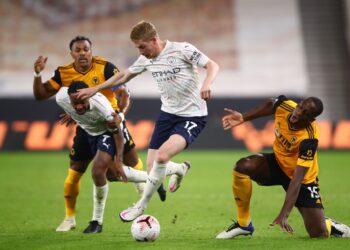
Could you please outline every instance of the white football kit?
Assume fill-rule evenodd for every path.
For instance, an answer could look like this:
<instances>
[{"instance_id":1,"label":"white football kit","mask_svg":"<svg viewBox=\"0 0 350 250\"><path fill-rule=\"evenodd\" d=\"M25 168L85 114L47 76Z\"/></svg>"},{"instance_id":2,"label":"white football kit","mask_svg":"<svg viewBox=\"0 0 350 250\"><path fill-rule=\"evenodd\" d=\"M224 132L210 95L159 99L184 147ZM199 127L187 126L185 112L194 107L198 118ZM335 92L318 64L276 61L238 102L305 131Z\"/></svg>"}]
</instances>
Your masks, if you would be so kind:
<instances>
[{"instance_id":1,"label":"white football kit","mask_svg":"<svg viewBox=\"0 0 350 250\"><path fill-rule=\"evenodd\" d=\"M142 55L129 67L129 71L134 74L139 74L145 71L150 71L160 90L162 106L161 105L161 110L168 113L184 117L207 116L207 109L206 102L201 98L200 93L201 83L200 85L197 65L204 68L209 60L209 58L190 43L182 42L174 42L166 41L165 47L157 57L152 59L148 59Z\"/></svg>"},{"instance_id":2,"label":"white football kit","mask_svg":"<svg viewBox=\"0 0 350 250\"><path fill-rule=\"evenodd\" d=\"M82 115L77 114L75 110L71 104L69 96L67 92L68 88L66 87L61 87L61 88L56 95L56 102L64 111L70 115L73 120L91 136L97 136L102 134L108 131L106 124L106 121L113 121L113 115L115 112L112 107L110 103L106 97L100 93L97 93L93 96L89 98L89 109Z\"/></svg>"}]
</instances>

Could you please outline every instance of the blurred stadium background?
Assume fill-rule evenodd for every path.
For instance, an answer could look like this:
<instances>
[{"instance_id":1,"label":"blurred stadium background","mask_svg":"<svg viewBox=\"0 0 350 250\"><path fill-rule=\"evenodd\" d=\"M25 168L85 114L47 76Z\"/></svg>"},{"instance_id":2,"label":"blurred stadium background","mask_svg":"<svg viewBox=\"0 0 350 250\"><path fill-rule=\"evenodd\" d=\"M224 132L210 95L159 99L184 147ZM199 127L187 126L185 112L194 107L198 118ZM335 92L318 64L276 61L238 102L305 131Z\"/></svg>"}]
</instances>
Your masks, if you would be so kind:
<instances>
[{"instance_id":1,"label":"blurred stadium background","mask_svg":"<svg viewBox=\"0 0 350 250\"><path fill-rule=\"evenodd\" d=\"M349 46L350 0L163 0L35 0L2 0L0 7L0 150L10 151L15 150L39 151L66 150L72 144L73 128L58 125L58 116L61 112L53 100L38 102L32 96L33 62L40 55L48 56L47 68L43 71L43 80L49 79L57 66L71 62L68 45L70 40L77 35L86 35L93 41L93 54L106 58L121 68L125 68L137 58L137 52L129 40L129 33L132 26L140 20L148 20L156 25L162 39L190 42L220 64L221 70L213 88L213 99L209 103L209 118L208 127L193 147L203 149L245 148L255 152L272 146L273 138L273 127L270 119L263 119L239 127L229 132L222 131L220 121L224 107L231 107L244 111L256 105L264 99L283 94L296 99L312 95L320 97L324 101L325 111L319 121L322 135L319 147L325 149L350 149L350 75ZM130 129L139 149L146 148L160 105L156 86L149 74L145 73L128 84L133 100L133 106L128 116Z\"/></svg>"}]
</instances>

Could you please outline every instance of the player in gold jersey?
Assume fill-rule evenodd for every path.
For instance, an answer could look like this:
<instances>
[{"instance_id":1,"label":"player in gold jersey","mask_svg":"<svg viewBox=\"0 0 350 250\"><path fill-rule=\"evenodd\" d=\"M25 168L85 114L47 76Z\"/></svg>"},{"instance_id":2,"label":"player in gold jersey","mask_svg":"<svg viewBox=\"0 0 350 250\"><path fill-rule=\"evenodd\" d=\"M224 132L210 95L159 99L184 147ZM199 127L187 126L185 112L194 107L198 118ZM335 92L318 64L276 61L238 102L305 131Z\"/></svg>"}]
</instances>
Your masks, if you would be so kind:
<instances>
[{"instance_id":1,"label":"player in gold jersey","mask_svg":"<svg viewBox=\"0 0 350 250\"><path fill-rule=\"evenodd\" d=\"M102 58L92 56L92 44L89 38L82 36L77 36L69 43L70 53L74 61L71 63L57 68L52 78L43 83L41 77L41 71L46 67L47 57L39 56L34 64L34 78L33 87L34 97L38 100L45 100L56 94L62 86L69 86L74 81L85 81L90 87L95 86L105 81L118 72L117 67L110 62ZM77 125L76 134L70 154L70 167L64 185L64 193L66 213L65 219L55 231L68 231L76 227L75 214L76 199L80 190L80 180L94 156L91 154L86 132ZM123 162L126 166L131 166L137 169L142 169L143 165L137 154L134 143L124 123L120 125L124 125L123 129L125 140ZM119 115L124 119L124 114L119 111L126 111L127 106L119 106L113 90L109 89L100 92L105 95ZM129 96L125 88L121 88L115 91L118 92L118 96L127 97ZM128 101L123 100L122 103L128 104ZM142 191L141 184L137 189Z\"/></svg>"},{"instance_id":2,"label":"player in gold jersey","mask_svg":"<svg viewBox=\"0 0 350 250\"><path fill-rule=\"evenodd\" d=\"M244 114L230 109L225 109L229 114L224 116L222 120L224 129L230 129L243 123L260 117L275 115L275 139L273 147L273 153L267 154L257 154L240 159L236 164L233 171L232 189L238 213L238 221L233 223L228 229L218 234L216 239L230 239L240 235L252 235L254 230L250 215L250 201L252 190L252 180L263 186L282 185L286 192L285 200L280 212L274 220L271 225L278 225L286 232L293 233L293 229L288 222L288 217L293 207L297 207L303 219L307 231L310 237L327 237L331 235L339 237L350 237L350 227L325 217L318 184L318 171L317 150L319 133L315 118L323 112L323 102L317 97L310 97L303 100L298 104L288 99L284 96L280 96L275 100L269 100L258 108Z\"/></svg>"}]
</instances>

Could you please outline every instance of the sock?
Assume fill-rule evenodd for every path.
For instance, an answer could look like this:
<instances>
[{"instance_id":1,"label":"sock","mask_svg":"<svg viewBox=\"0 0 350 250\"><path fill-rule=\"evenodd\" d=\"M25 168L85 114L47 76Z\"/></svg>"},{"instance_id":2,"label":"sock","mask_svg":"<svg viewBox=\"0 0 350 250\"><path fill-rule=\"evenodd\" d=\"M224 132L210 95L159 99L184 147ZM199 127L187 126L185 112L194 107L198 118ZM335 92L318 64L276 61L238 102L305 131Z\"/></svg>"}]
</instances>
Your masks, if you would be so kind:
<instances>
[{"instance_id":1,"label":"sock","mask_svg":"<svg viewBox=\"0 0 350 250\"><path fill-rule=\"evenodd\" d=\"M331 221L328 217L327 219L326 217L325 222L328 233L329 238L331 234L332 221L331 223Z\"/></svg>"},{"instance_id":2,"label":"sock","mask_svg":"<svg viewBox=\"0 0 350 250\"><path fill-rule=\"evenodd\" d=\"M134 167L133 165L133 169L138 170L143 170L143 163L141 159L139 157L138 162Z\"/></svg>"},{"instance_id":3,"label":"sock","mask_svg":"<svg viewBox=\"0 0 350 250\"><path fill-rule=\"evenodd\" d=\"M165 179L166 165L168 164L161 164L154 162L153 167L151 171L148 176L147 180L141 200L137 203L139 205L145 209L147 206L152 196L156 191L164 180Z\"/></svg>"},{"instance_id":4,"label":"sock","mask_svg":"<svg viewBox=\"0 0 350 250\"><path fill-rule=\"evenodd\" d=\"M183 164L181 163L177 163L170 161L166 164L166 176L168 176L174 174L179 174L179 175L183 174Z\"/></svg>"},{"instance_id":5,"label":"sock","mask_svg":"<svg viewBox=\"0 0 350 250\"><path fill-rule=\"evenodd\" d=\"M137 183L141 182L145 183L147 181L148 175L146 171L137 170L133 168L125 166L123 166L124 172L126 176L127 177L129 182L132 182Z\"/></svg>"},{"instance_id":6,"label":"sock","mask_svg":"<svg viewBox=\"0 0 350 250\"><path fill-rule=\"evenodd\" d=\"M248 226L251 220L250 217L250 201L252 190L252 183L250 177L246 175L240 173L234 170L232 175L233 177L232 189L237 208L238 214L238 222L240 226L244 227Z\"/></svg>"},{"instance_id":7,"label":"sock","mask_svg":"<svg viewBox=\"0 0 350 250\"><path fill-rule=\"evenodd\" d=\"M93 214L92 221L98 221L99 224L102 225L103 221L104 210L107 197L108 193L108 184L107 182L104 186L98 187L95 185L94 184L93 193L93 202L94 200L93 209Z\"/></svg>"},{"instance_id":8,"label":"sock","mask_svg":"<svg viewBox=\"0 0 350 250\"><path fill-rule=\"evenodd\" d=\"M64 185L64 189L65 209L66 213L65 217L68 218L75 216L75 211L76 199L79 193L80 189L80 179L83 174L69 168L68 170L68 174L65 180Z\"/></svg>"}]
</instances>

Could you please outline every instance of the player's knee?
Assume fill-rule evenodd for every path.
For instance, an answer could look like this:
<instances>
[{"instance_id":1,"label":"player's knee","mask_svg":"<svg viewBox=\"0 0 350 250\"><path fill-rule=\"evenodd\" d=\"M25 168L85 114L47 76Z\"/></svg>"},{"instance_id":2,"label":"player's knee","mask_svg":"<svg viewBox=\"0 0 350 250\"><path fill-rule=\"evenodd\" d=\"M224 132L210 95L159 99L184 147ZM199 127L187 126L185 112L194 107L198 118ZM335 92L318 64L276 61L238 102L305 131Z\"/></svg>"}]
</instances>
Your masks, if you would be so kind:
<instances>
[{"instance_id":1,"label":"player's knee","mask_svg":"<svg viewBox=\"0 0 350 250\"><path fill-rule=\"evenodd\" d=\"M241 158L241 159L237 161L233 169L233 170L238 172L242 174L249 175L249 177L252 169L252 167L251 160L248 158Z\"/></svg>"},{"instance_id":2,"label":"player's knee","mask_svg":"<svg viewBox=\"0 0 350 250\"><path fill-rule=\"evenodd\" d=\"M327 229L315 229L311 230L308 232L310 237L313 238L328 238L329 236Z\"/></svg>"},{"instance_id":3,"label":"player's knee","mask_svg":"<svg viewBox=\"0 0 350 250\"><path fill-rule=\"evenodd\" d=\"M159 151L155 159L156 162L160 164L164 164L168 162L170 160L169 155L165 152L163 152Z\"/></svg>"},{"instance_id":4,"label":"player's knee","mask_svg":"<svg viewBox=\"0 0 350 250\"><path fill-rule=\"evenodd\" d=\"M104 179L106 175L106 171L103 168L96 165L94 165L92 169L92 177L95 183L100 181Z\"/></svg>"},{"instance_id":5,"label":"player's knee","mask_svg":"<svg viewBox=\"0 0 350 250\"><path fill-rule=\"evenodd\" d=\"M89 164L89 161L75 161L71 160L70 163L70 168L82 174L85 172Z\"/></svg>"}]
</instances>

